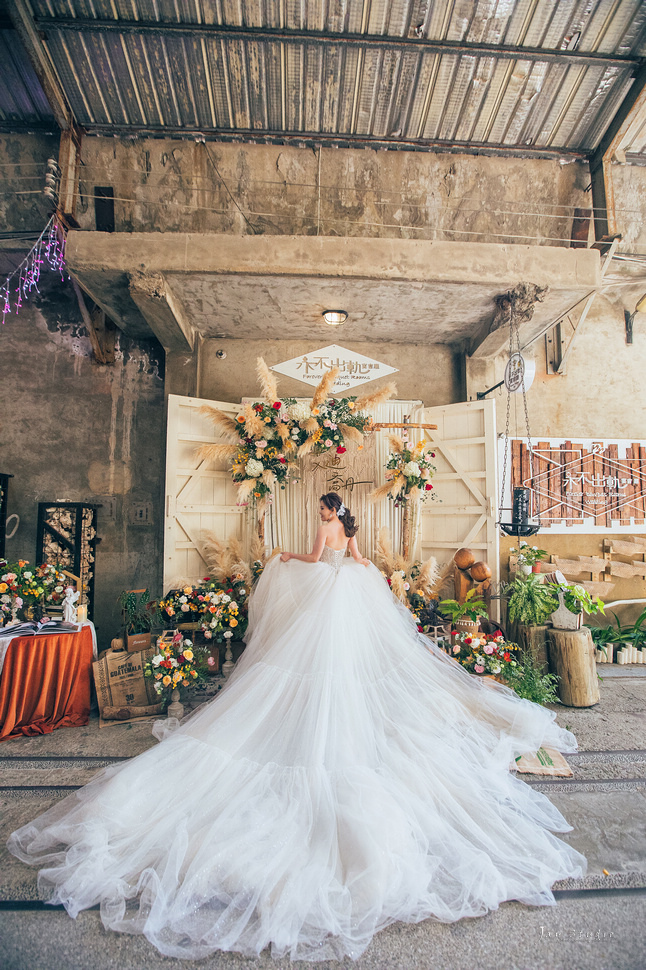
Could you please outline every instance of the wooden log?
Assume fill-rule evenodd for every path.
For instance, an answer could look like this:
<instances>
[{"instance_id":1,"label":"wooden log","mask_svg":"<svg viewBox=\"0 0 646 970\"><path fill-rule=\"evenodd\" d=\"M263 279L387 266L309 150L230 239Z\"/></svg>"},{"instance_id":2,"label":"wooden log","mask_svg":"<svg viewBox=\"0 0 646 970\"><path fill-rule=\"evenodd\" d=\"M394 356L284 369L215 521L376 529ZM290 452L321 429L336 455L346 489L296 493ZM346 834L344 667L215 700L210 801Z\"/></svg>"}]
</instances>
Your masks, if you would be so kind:
<instances>
[{"instance_id":1,"label":"wooden log","mask_svg":"<svg viewBox=\"0 0 646 970\"><path fill-rule=\"evenodd\" d=\"M557 689L561 701L564 705L574 707L589 707L598 703L600 699L599 687L595 659L596 652L589 628L584 627L575 631L569 631L550 629L548 633L549 643L549 661L550 671L559 677Z\"/></svg>"},{"instance_id":2,"label":"wooden log","mask_svg":"<svg viewBox=\"0 0 646 970\"><path fill-rule=\"evenodd\" d=\"M539 626L514 623L510 625L508 638L519 645L523 651L531 654L535 660L541 667L543 673L547 673L549 665L548 656L548 627L544 625Z\"/></svg>"}]
</instances>

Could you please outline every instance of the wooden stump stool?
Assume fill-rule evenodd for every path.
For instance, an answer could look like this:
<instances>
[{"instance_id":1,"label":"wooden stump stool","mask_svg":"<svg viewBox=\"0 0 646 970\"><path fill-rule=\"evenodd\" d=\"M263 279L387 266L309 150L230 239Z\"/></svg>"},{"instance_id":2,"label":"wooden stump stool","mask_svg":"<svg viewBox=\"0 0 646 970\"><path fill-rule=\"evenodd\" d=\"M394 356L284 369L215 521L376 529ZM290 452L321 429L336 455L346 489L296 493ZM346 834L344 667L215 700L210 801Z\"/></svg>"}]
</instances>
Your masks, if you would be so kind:
<instances>
[{"instance_id":1,"label":"wooden stump stool","mask_svg":"<svg viewBox=\"0 0 646 970\"><path fill-rule=\"evenodd\" d=\"M534 625L512 624L509 631L511 641L516 643L525 651L530 652L534 659L540 666L543 673L548 671L548 627L544 625L538 626Z\"/></svg>"},{"instance_id":2,"label":"wooden stump stool","mask_svg":"<svg viewBox=\"0 0 646 970\"><path fill-rule=\"evenodd\" d=\"M549 661L550 671L560 676L557 689L561 702L567 706L578 707L588 707L597 704L600 699L599 684L596 669L595 650L590 630L585 627L575 631L552 629L548 631L549 641Z\"/></svg>"}]
</instances>

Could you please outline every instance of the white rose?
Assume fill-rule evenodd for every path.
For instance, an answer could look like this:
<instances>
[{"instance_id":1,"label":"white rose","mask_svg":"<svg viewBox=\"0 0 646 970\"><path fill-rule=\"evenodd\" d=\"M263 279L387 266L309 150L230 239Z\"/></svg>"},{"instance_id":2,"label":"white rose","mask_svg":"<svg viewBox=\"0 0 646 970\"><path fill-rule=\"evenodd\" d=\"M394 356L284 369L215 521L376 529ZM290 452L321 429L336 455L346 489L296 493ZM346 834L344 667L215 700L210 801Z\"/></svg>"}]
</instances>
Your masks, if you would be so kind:
<instances>
[{"instance_id":1,"label":"white rose","mask_svg":"<svg viewBox=\"0 0 646 970\"><path fill-rule=\"evenodd\" d=\"M185 604L182 604L180 609L184 612L188 612L189 611L189 607L188 604L184 603Z\"/></svg>"},{"instance_id":2,"label":"white rose","mask_svg":"<svg viewBox=\"0 0 646 970\"><path fill-rule=\"evenodd\" d=\"M33 574L34 573L30 571L26 571L23 573L23 577L26 578L32 578Z\"/></svg>"},{"instance_id":3,"label":"white rose","mask_svg":"<svg viewBox=\"0 0 646 970\"><path fill-rule=\"evenodd\" d=\"M231 597L230 596L226 594L222 594L221 598L221 602L224 603L229 603L231 599Z\"/></svg>"},{"instance_id":4,"label":"white rose","mask_svg":"<svg viewBox=\"0 0 646 970\"><path fill-rule=\"evenodd\" d=\"M151 662L153 666L158 666L161 662L163 658L161 654L153 657Z\"/></svg>"},{"instance_id":5,"label":"white rose","mask_svg":"<svg viewBox=\"0 0 646 970\"><path fill-rule=\"evenodd\" d=\"M262 473L264 469L263 463L253 458L252 458L247 461L245 468L246 472L250 477L255 478L259 477Z\"/></svg>"},{"instance_id":6,"label":"white rose","mask_svg":"<svg viewBox=\"0 0 646 970\"><path fill-rule=\"evenodd\" d=\"M223 636L226 638L232 638L233 636L233 634L231 630L228 630L224 632Z\"/></svg>"},{"instance_id":7,"label":"white rose","mask_svg":"<svg viewBox=\"0 0 646 970\"><path fill-rule=\"evenodd\" d=\"M179 598L179 602L182 603L182 604L187 602L187 597L184 595Z\"/></svg>"},{"instance_id":8,"label":"white rose","mask_svg":"<svg viewBox=\"0 0 646 970\"><path fill-rule=\"evenodd\" d=\"M407 477L419 477L420 473L420 468L418 463L414 461L410 461L404 466L403 470L403 474Z\"/></svg>"},{"instance_id":9,"label":"white rose","mask_svg":"<svg viewBox=\"0 0 646 970\"><path fill-rule=\"evenodd\" d=\"M308 419L311 415L311 409L307 403L297 402L288 407L287 412L290 418L295 421L303 421Z\"/></svg>"}]
</instances>

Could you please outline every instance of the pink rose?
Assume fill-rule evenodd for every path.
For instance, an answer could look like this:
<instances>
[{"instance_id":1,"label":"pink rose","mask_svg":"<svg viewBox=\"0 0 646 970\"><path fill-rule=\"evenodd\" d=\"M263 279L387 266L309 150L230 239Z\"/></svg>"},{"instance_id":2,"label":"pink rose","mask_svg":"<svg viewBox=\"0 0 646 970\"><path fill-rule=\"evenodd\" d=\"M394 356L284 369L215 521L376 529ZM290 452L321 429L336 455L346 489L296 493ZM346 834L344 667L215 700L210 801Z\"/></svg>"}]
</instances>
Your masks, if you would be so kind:
<instances>
[{"instance_id":1,"label":"pink rose","mask_svg":"<svg viewBox=\"0 0 646 970\"><path fill-rule=\"evenodd\" d=\"M460 645L456 643L453 647L453 654L455 655L460 653Z\"/></svg>"},{"instance_id":2,"label":"pink rose","mask_svg":"<svg viewBox=\"0 0 646 970\"><path fill-rule=\"evenodd\" d=\"M484 646L484 652L489 655L493 654L494 652L494 647L490 644L488 644Z\"/></svg>"},{"instance_id":3,"label":"pink rose","mask_svg":"<svg viewBox=\"0 0 646 970\"><path fill-rule=\"evenodd\" d=\"M480 674L484 672L485 667L479 664L476 664L474 668L475 672Z\"/></svg>"},{"instance_id":4,"label":"pink rose","mask_svg":"<svg viewBox=\"0 0 646 970\"><path fill-rule=\"evenodd\" d=\"M207 659L207 663L209 666L213 666L215 665L215 661L213 657L211 656L210 655Z\"/></svg>"},{"instance_id":5,"label":"pink rose","mask_svg":"<svg viewBox=\"0 0 646 970\"><path fill-rule=\"evenodd\" d=\"M326 447L331 447L333 443L331 439L326 439L324 443Z\"/></svg>"}]
</instances>

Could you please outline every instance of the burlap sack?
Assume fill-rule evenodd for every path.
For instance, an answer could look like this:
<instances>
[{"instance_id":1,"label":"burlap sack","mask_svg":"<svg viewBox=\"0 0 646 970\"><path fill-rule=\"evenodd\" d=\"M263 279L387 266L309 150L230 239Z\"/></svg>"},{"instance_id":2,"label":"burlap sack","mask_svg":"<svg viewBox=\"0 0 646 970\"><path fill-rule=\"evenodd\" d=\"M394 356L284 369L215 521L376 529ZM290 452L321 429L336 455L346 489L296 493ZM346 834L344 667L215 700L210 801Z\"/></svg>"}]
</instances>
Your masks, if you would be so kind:
<instances>
[{"instance_id":1,"label":"burlap sack","mask_svg":"<svg viewBox=\"0 0 646 970\"><path fill-rule=\"evenodd\" d=\"M108 650L92 665L100 715L103 720L113 719L122 721L137 717L155 715L161 713L163 706L154 690L153 679L144 677L144 665L156 652L156 648L152 647L147 650L131 653L123 651Z\"/></svg>"}]
</instances>

